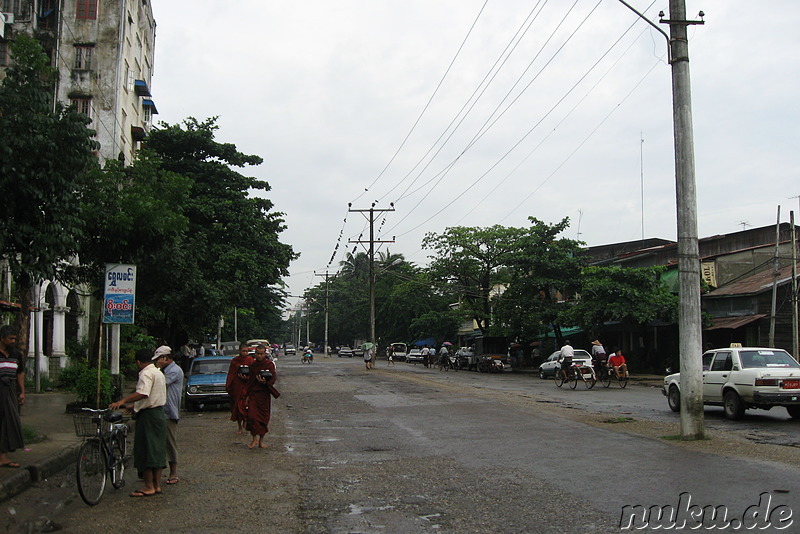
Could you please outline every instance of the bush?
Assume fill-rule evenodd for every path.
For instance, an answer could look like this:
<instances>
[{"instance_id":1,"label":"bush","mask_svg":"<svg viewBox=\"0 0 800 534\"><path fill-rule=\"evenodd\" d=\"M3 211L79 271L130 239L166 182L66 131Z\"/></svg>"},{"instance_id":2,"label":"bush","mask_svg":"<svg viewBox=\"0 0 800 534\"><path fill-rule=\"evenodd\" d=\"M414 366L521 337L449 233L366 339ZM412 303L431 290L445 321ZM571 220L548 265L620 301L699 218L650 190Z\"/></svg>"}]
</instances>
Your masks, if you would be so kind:
<instances>
[{"instance_id":1,"label":"bush","mask_svg":"<svg viewBox=\"0 0 800 534\"><path fill-rule=\"evenodd\" d=\"M83 364L77 364L62 370L61 377L61 385L77 395L80 402L87 403L94 402L97 395L97 383L98 377L96 368L90 368ZM108 405L112 399L112 389L110 372L106 369L101 369L100 376L100 406Z\"/></svg>"}]
</instances>

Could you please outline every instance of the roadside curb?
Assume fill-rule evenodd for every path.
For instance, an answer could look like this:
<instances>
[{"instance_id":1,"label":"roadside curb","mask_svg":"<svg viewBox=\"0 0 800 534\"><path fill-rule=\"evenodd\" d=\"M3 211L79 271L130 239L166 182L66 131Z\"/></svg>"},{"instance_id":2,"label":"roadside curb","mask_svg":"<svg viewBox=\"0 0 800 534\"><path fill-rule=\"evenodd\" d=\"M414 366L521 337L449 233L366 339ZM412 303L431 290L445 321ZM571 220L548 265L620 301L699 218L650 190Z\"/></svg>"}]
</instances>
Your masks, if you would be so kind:
<instances>
[{"instance_id":1,"label":"roadside curb","mask_svg":"<svg viewBox=\"0 0 800 534\"><path fill-rule=\"evenodd\" d=\"M76 443L66 447L56 454L36 463L21 468L19 472L4 480L0 484L0 503L17 495L28 489L33 484L44 480L51 475L58 473L67 468L69 464L73 463L82 443Z\"/></svg>"}]
</instances>

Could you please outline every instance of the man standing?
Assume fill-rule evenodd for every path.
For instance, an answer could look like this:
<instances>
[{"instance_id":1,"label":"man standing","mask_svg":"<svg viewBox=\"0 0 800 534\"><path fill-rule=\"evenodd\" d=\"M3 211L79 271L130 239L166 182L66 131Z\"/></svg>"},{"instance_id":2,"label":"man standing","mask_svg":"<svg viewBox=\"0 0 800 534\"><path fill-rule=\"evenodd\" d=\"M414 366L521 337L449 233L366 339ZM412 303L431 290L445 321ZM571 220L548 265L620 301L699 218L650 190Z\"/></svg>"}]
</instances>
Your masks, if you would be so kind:
<instances>
[{"instance_id":1,"label":"man standing","mask_svg":"<svg viewBox=\"0 0 800 534\"><path fill-rule=\"evenodd\" d=\"M166 465L166 424L163 406L166 404L166 392L165 377L153 363L151 349L139 349L135 355L139 376L136 391L118 402L113 403L108 407L114 410L122 408L128 409L127 403L132 402L136 426L134 441L134 465L144 478L144 488L131 492L130 497L147 497L162 493L160 482L163 470Z\"/></svg>"},{"instance_id":2,"label":"man standing","mask_svg":"<svg viewBox=\"0 0 800 534\"><path fill-rule=\"evenodd\" d=\"M250 365L251 370L247 382L247 388L246 392L248 405L247 420L247 425L253 439L247 448L252 449L256 447L263 448L267 446L263 441L264 436L268 431L268 426L271 415L271 397L277 374L274 363L267 358L265 345L258 345L255 350L255 361Z\"/></svg>"},{"instance_id":3,"label":"man standing","mask_svg":"<svg viewBox=\"0 0 800 534\"><path fill-rule=\"evenodd\" d=\"M24 404L25 397L24 370L24 362L22 354L15 348L16 338L16 330L11 326L6 325L0 328L0 468L19 468L21 465L8 459L8 453L24 447L22 428L19 415L20 406Z\"/></svg>"},{"instance_id":4,"label":"man standing","mask_svg":"<svg viewBox=\"0 0 800 534\"><path fill-rule=\"evenodd\" d=\"M164 407L167 431L166 440L166 456L169 467L169 472L166 482L167 486L175 484L179 481L177 469L178 463L177 428L180 417L179 411L181 398L181 390L183 385L184 373L172 358L172 352L169 346L161 346L155 350L153 359L164 374L167 393L167 401Z\"/></svg>"}]
</instances>

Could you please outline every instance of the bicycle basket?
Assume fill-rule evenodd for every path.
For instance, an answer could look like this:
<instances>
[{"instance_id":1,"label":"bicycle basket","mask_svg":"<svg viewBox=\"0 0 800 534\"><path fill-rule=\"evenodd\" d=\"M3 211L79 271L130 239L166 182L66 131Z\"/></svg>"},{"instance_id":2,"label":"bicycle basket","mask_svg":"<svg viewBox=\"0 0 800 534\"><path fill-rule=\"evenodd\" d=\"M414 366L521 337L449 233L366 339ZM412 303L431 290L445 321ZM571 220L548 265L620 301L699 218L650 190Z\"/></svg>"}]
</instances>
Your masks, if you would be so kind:
<instances>
[{"instance_id":1,"label":"bicycle basket","mask_svg":"<svg viewBox=\"0 0 800 534\"><path fill-rule=\"evenodd\" d=\"M73 420L77 437L94 437L98 435L98 419L101 419L101 415L94 413L81 413L73 415ZM105 421L102 421L100 427L102 430L103 435L108 435L111 430L111 425Z\"/></svg>"}]
</instances>

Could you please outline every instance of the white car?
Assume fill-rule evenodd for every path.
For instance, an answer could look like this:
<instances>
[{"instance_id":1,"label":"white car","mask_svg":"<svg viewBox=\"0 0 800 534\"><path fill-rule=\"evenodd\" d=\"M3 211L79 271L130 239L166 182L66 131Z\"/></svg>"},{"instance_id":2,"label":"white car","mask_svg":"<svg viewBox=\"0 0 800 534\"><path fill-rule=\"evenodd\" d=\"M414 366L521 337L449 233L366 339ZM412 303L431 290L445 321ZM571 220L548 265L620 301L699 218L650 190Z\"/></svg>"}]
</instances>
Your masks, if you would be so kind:
<instances>
[{"instance_id":1,"label":"white car","mask_svg":"<svg viewBox=\"0 0 800 534\"><path fill-rule=\"evenodd\" d=\"M554 352L540 365L538 373L540 378L544 379L550 377L554 377L557 369L561 368L561 364L557 361L560 355L560 350ZM580 349L574 349L573 364L577 364L590 367L592 367L591 356L587 351Z\"/></svg>"},{"instance_id":2,"label":"white car","mask_svg":"<svg viewBox=\"0 0 800 534\"><path fill-rule=\"evenodd\" d=\"M774 406L785 406L792 418L796 419L800 418L800 364L785 350L773 348L733 347L707 351L703 356L703 404L723 406L725 415L728 419L735 420L740 419L748 408L770 409ZM680 410L680 372L665 377L662 392L667 398L670 408L676 412Z\"/></svg>"}]
</instances>

